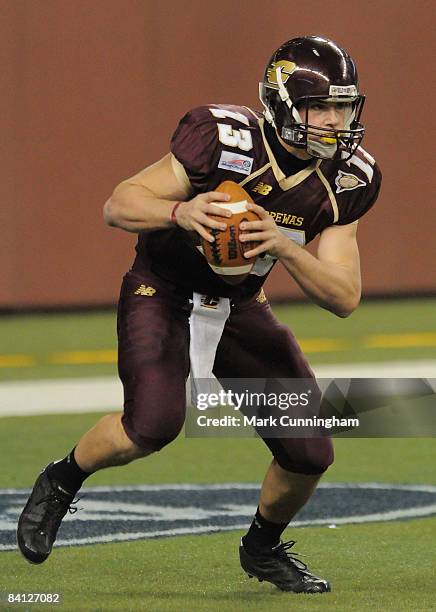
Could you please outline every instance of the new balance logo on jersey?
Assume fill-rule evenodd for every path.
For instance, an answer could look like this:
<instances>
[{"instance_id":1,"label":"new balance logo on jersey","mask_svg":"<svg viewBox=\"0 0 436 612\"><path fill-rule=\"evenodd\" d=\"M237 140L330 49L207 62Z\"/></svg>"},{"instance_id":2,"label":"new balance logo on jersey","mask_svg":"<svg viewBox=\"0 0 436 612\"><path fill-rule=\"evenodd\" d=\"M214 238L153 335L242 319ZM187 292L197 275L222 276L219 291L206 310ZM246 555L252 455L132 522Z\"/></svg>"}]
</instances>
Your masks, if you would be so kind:
<instances>
[{"instance_id":1,"label":"new balance logo on jersey","mask_svg":"<svg viewBox=\"0 0 436 612\"><path fill-rule=\"evenodd\" d=\"M272 186L266 184L262 182L259 182L253 189L252 191L258 193L262 195L268 195L272 190Z\"/></svg>"},{"instance_id":2,"label":"new balance logo on jersey","mask_svg":"<svg viewBox=\"0 0 436 612\"><path fill-rule=\"evenodd\" d=\"M156 293L156 289L150 286L146 286L142 284L135 290L134 294L136 295L147 296L152 296Z\"/></svg>"},{"instance_id":3,"label":"new balance logo on jersey","mask_svg":"<svg viewBox=\"0 0 436 612\"><path fill-rule=\"evenodd\" d=\"M366 186L366 183L353 174L344 172L339 170L336 178L335 179L335 183L337 187L336 193L340 193L344 191L348 191L353 190L357 188Z\"/></svg>"}]
</instances>

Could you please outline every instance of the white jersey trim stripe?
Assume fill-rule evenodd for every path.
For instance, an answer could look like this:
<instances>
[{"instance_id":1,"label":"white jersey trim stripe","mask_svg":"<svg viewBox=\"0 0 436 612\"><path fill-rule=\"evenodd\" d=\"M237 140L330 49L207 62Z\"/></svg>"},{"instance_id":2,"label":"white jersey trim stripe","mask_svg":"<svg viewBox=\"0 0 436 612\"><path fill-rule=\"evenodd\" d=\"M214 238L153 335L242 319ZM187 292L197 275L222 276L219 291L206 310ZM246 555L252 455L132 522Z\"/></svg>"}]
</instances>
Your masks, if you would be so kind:
<instances>
[{"instance_id":1,"label":"white jersey trim stripe","mask_svg":"<svg viewBox=\"0 0 436 612\"><path fill-rule=\"evenodd\" d=\"M248 176L239 183L240 186L243 186L250 181L264 173L267 169L271 167L271 163L269 162Z\"/></svg>"},{"instance_id":2,"label":"white jersey trim stripe","mask_svg":"<svg viewBox=\"0 0 436 612\"><path fill-rule=\"evenodd\" d=\"M319 167L316 168L316 173L326 189L332 206L333 212L333 223L336 223L339 219L339 212L337 202L335 196L329 183Z\"/></svg>"},{"instance_id":3,"label":"white jersey trim stripe","mask_svg":"<svg viewBox=\"0 0 436 612\"><path fill-rule=\"evenodd\" d=\"M269 145L264 132L264 119L259 119L259 124L265 149L266 149L267 155L270 161L273 172L277 182L282 191L286 191L298 185L309 177L321 163L321 160L315 160L307 167L293 175L286 177L278 165L273 153Z\"/></svg>"}]
</instances>

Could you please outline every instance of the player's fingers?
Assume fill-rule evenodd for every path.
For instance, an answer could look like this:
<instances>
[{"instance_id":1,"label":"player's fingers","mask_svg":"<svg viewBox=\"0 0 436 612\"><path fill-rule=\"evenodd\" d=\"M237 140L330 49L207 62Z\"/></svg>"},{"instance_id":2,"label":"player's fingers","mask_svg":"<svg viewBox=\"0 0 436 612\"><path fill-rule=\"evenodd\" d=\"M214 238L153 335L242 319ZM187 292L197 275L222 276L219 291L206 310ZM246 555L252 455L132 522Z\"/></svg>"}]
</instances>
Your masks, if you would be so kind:
<instances>
[{"instance_id":1,"label":"player's fingers","mask_svg":"<svg viewBox=\"0 0 436 612\"><path fill-rule=\"evenodd\" d=\"M228 208L220 206L217 206L212 203L208 203L204 208L204 212L211 214L228 218L232 216L232 212Z\"/></svg>"},{"instance_id":2,"label":"player's fingers","mask_svg":"<svg viewBox=\"0 0 436 612\"><path fill-rule=\"evenodd\" d=\"M225 193L213 191L201 195L203 196L204 202L209 203L217 202L227 203L230 199L230 195ZM226 210L219 207L213 207L215 208L219 208L219 210ZM213 214L217 214L215 210ZM228 216L226 214L222 216Z\"/></svg>"},{"instance_id":3,"label":"player's fingers","mask_svg":"<svg viewBox=\"0 0 436 612\"><path fill-rule=\"evenodd\" d=\"M269 234L265 232L252 232L248 234L240 234L238 239L242 242L246 242L250 241L257 242L257 241L262 242L271 238L270 234Z\"/></svg>"},{"instance_id":4,"label":"player's fingers","mask_svg":"<svg viewBox=\"0 0 436 612\"><path fill-rule=\"evenodd\" d=\"M244 231L248 231L259 230L264 229L264 221L258 221L242 222L239 227L240 227L240 230Z\"/></svg>"},{"instance_id":5,"label":"player's fingers","mask_svg":"<svg viewBox=\"0 0 436 612\"><path fill-rule=\"evenodd\" d=\"M207 201L211 202L216 201L228 202L230 199L230 195L226 193L216 191L212 191L204 194L202 195L205 197Z\"/></svg>"},{"instance_id":6,"label":"player's fingers","mask_svg":"<svg viewBox=\"0 0 436 612\"><path fill-rule=\"evenodd\" d=\"M202 224L202 225L212 229L217 229L223 231L225 231L227 227L228 226L224 223L211 218L207 214L201 213L198 217L198 222Z\"/></svg>"},{"instance_id":7,"label":"player's fingers","mask_svg":"<svg viewBox=\"0 0 436 612\"><path fill-rule=\"evenodd\" d=\"M195 221L193 221L192 224L193 229L203 238L209 242L214 242L214 237L201 225L202 224Z\"/></svg>"},{"instance_id":8,"label":"player's fingers","mask_svg":"<svg viewBox=\"0 0 436 612\"><path fill-rule=\"evenodd\" d=\"M257 257L259 255L267 251L269 247L265 245L267 245L267 243L262 243L262 244L253 249L250 250L245 252L244 255L245 258Z\"/></svg>"},{"instance_id":9,"label":"player's fingers","mask_svg":"<svg viewBox=\"0 0 436 612\"><path fill-rule=\"evenodd\" d=\"M253 211L258 214L258 216L262 219L266 219L270 217L269 213L262 207L250 202L246 203L246 208Z\"/></svg>"}]
</instances>

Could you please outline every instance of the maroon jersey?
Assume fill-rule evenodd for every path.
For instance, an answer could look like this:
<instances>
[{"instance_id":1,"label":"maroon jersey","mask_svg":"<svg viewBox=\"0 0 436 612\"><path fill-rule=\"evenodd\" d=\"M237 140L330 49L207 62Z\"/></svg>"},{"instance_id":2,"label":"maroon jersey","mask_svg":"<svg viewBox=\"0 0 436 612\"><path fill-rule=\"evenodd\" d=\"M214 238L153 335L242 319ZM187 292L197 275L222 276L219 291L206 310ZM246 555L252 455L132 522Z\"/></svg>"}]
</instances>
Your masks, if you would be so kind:
<instances>
[{"instance_id":1,"label":"maroon jersey","mask_svg":"<svg viewBox=\"0 0 436 612\"><path fill-rule=\"evenodd\" d=\"M242 106L222 105L210 105L196 108L185 115L174 133L171 144L171 152L183 166L192 187L192 195L213 190L224 180L234 180L246 189L256 203L266 209L284 234L302 246L306 245L328 226L351 224L366 213L376 200L381 182L381 173L373 158L360 146L351 158L342 162L314 159L307 167L288 176L279 167L265 134L265 121L262 115ZM258 259L252 271L242 283L236 286L229 285L212 271L189 233L179 228L141 233L137 247L139 259L148 260L154 272L183 289L225 297L241 297L254 294L261 287L276 260L268 254Z\"/></svg>"}]
</instances>

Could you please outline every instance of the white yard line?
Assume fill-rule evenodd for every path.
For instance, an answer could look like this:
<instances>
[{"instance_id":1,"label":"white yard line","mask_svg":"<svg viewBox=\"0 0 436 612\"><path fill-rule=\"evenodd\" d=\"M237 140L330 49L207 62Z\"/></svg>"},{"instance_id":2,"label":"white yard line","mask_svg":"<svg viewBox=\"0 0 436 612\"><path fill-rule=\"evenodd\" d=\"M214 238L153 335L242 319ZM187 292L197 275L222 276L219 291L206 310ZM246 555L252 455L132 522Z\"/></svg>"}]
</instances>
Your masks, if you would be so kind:
<instances>
[{"instance_id":1,"label":"white yard line","mask_svg":"<svg viewBox=\"0 0 436 612\"><path fill-rule=\"evenodd\" d=\"M0 383L0 417L51 414L62 414L101 411L116 411L122 409L123 401L122 385L117 377L96 377L94 378L80 378L14 381ZM425 361L374 362L370 363L322 365L313 367L317 378L436 378L436 360Z\"/></svg>"},{"instance_id":2,"label":"white yard line","mask_svg":"<svg viewBox=\"0 0 436 612\"><path fill-rule=\"evenodd\" d=\"M0 416L18 416L44 414L63 414L83 412L121 410L123 403L123 392L121 382L115 377L109 377L54 379L48 379L33 381L14 381L0 384Z\"/></svg>"},{"instance_id":3,"label":"white yard line","mask_svg":"<svg viewBox=\"0 0 436 612\"><path fill-rule=\"evenodd\" d=\"M418 360L412 361L376 362L348 364L337 364L313 366L313 370L318 378L436 378L436 360Z\"/></svg>"}]
</instances>

